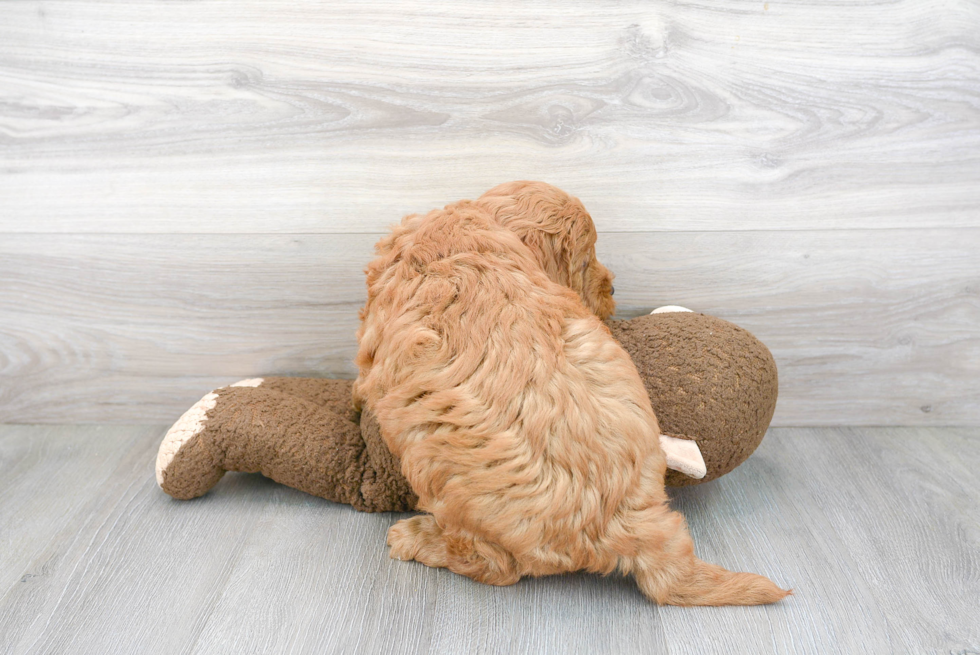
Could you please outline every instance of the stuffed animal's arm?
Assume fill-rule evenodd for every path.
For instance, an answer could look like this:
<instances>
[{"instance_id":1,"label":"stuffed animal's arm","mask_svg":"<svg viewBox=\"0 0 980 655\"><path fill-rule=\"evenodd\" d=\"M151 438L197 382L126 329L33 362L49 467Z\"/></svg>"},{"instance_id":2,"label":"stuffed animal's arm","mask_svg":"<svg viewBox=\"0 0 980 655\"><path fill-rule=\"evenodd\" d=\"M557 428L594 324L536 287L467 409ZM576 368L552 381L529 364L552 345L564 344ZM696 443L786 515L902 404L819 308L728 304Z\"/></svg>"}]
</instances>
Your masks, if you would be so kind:
<instances>
[{"instance_id":1,"label":"stuffed animal's arm","mask_svg":"<svg viewBox=\"0 0 980 655\"><path fill-rule=\"evenodd\" d=\"M301 378L257 378L243 381L208 394L186 412L167 433L159 449L156 471L157 480L163 490L177 499L189 499L205 494L227 471L258 472L280 483L332 501L349 504L361 511L406 511L413 508L416 498L402 478L396 461L365 442L357 415L350 408L350 381Z\"/></svg>"}]
</instances>

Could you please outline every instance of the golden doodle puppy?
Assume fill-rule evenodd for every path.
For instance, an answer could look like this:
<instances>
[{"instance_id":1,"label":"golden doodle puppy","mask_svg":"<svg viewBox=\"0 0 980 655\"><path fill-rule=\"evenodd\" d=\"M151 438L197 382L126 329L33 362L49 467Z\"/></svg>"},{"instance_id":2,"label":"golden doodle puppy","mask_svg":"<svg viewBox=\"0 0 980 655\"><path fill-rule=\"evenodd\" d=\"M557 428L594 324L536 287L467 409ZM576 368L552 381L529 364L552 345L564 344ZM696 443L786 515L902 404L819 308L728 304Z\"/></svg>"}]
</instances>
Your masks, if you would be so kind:
<instances>
[{"instance_id":1,"label":"golden doodle puppy","mask_svg":"<svg viewBox=\"0 0 980 655\"><path fill-rule=\"evenodd\" d=\"M377 257L367 267L368 300L361 312L354 403L375 411L385 439L426 513L396 523L387 533L391 556L453 571L485 583L507 586L523 577L577 571L632 574L645 595L658 603L686 605L758 604L778 601L788 593L760 575L732 572L697 559L682 515L669 509L664 489L665 459L659 445L657 420L634 364L599 320L613 311L611 274L594 259L595 230L581 203L553 187L535 182L501 186L476 201L463 201L423 215L410 215L376 246Z\"/></svg>"}]
</instances>

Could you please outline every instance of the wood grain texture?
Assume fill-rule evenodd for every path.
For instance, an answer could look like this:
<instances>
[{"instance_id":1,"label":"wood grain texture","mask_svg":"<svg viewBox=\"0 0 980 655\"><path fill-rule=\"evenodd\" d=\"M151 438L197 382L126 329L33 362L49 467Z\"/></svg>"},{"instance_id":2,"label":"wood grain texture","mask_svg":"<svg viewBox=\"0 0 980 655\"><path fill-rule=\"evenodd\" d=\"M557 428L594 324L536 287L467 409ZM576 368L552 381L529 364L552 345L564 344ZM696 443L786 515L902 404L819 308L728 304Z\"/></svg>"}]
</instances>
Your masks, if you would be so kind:
<instances>
[{"instance_id":1,"label":"wood grain texture","mask_svg":"<svg viewBox=\"0 0 980 655\"><path fill-rule=\"evenodd\" d=\"M378 232L398 216L477 194L509 179L544 179L581 195L603 231L980 227L980 5L968 0L886 3L869 0L824 4L749 1L484 3L451 1L419 3L293 2L263 0L123 3L15 0L3 3L0 45L0 232Z\"/></svg>"},{"instance_id":2,"label":"wood grain texture","mask_svg":"<svg viewBox=\"0 0 980 655\"><path fill-rule=\"evenodd\" d=\"M401 514L361 514L281 486L256 475L230 474L201 500L173 501L155 486L151 463L164 427L0 427L0 471L15 464L22 474L3 480L0 540L16 547L0 549L0 609L0 651L15 653L326 653L689 653L972 652L980 648L975 611L980 599L980 484L973 473L980 464L980 432L975 428L817 428L772 430L753 457L732 473L712 483L673 491L672 504L687 516L700 557L729 567L764 572L796 593L778 605L752 608L659 608L645 600L630 579L575 575L523 580L512 587L492 588L445 571L387 559L385 531ZM37 479L59 484L64 497L32 498ZM106 471L86 479L63 466L73 460L81 470Z\"/></svg>"},{"instance_id":3,"label":"wood grain texture","mask_svg":"<svg viewBox=\"0 0 980 655\"><path fill-rule=\"evenodd\" d=\"M679 303L735 321L756 333L775 353L783 375L776 425L980 424L980 334L978 312L980 225L980 4L967 0L907 2L856 0L826 4L714 0L668 3L571 1L535 3L302 1L8 0L0 11L0 421L169 421L210 388L256 374L351 376L357 310L363 295L359 273L377 236L403 215L479 194L503 180L546 179L581 197L599 225L599 251L616 272L625 315L665 303Z\"/></svg>"},{"instance_id":4,"label":"wood grain texture","mask_svg":"<svg viewBox=\"0 0 980 655\"><path fill-rule=\"evenodd\" d=\"M64 530L118 472L117 468L134 438L146 441L141 430L119 431L96 426L79 427L71 430L17 426L4 428L0 433L0 548L4 553L0 574L0 589L5 590L19 582L28 584L38 572L26 571L32 565L44 570L48 565L46 550L53 540L65 539ZM86 455L86 465L80 468L75 439L91 450Z\"/></svg>"},{"instance_id":5,"label":"wood grain texture","mask_svg":"<svg viewBox=\"0 0 980 655\"><path fill-rule=\"evenodd\" d=\"M0 246L0 418L7 422L172 421L209 389L259 374L353 377L357 312L364 299L363 265L371 258L374 235L48 235L41 253L33 235L9 235ZM780 395L774 425L841 425L980 424L980 229L878 230L610 234L599 242L599 257L614 270L621 316L632 316L665 304L680 304L730 320L754 332L773 352L780 370Z\"/></svg>"}]
</instances>

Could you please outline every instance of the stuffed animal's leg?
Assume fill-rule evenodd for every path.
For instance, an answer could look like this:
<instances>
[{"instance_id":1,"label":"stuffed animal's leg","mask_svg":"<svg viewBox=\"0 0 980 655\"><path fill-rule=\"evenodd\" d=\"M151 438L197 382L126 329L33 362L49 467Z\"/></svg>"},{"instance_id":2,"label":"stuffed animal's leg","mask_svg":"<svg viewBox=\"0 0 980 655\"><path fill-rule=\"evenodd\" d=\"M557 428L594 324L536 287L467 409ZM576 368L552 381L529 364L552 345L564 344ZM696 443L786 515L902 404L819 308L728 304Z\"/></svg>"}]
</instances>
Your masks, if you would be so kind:
<instances>
[{"instance_id":1,"label":"stuffed animal's leg","mask_svg":"<svg viewBox=\"0 0 980 655\"><path fill-rule=\"evenodd\" d=\"M261 382L262 388L273 390L305 400L330 410L354 423L359 425L360 435L367 453L360 492L364 501L363 505L354 504L355 508L367 511L410 511L416 507L417 497L400 471L400 463L390 452L381 434L379 425L373 412L366 408L362 413L355 409L352 400L353 380L291 377L266 377Z\"/></svg>"},{"instance_id":2,"label":"stuffed animal's leg","mask_svg":"<svg viewBox=\"0 0 980 655\"><path fill-rule=\"evenodd\" d=\"M389 472L376 470L363 440L359 424L329 408L279 390L277 384L267 386L261 378L217 390L207 395L190 409L168 432L160 448L157 463L157 479L164 491L177 498L188 499L203 495L228 471L259 472L281 483L336 502L347 503L362 511L403 511L409 509L407 499L384 493L389 487L378 483L390 477Z\"/></svg>"},{"instance_id":3,"label":"stuffed animal's leg","mask_svg":"<svg viewBox=\"0 0 980 655\"><path fill-rule=\"evenodd\" d=\"M354 423L359 422L359 412L353 408L352 393L353 380L339 379L288 377L266 377L258 379L262 388L276 391L305 400L330 410Z\"/></svg>"}]
</instances>

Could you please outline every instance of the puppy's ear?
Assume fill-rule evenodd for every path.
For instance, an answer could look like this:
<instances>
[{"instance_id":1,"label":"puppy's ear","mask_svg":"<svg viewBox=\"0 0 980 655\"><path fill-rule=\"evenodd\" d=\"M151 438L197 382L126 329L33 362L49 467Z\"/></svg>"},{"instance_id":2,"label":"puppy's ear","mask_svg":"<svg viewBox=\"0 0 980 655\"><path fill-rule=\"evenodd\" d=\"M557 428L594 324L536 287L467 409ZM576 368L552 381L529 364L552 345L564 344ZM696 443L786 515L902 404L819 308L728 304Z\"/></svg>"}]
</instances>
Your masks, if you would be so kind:
<instances>
[{"instance_id":1,"label":"puppy's ear","mask_svg":"<svg viewBox=\"0 0 980 655\"><path fill-rule=\"evenodd\" d=\"M477 202L486 207L500 224L515 232L526 246L531 250L541 266L554 282L578 289L580 258L594 245L587 240L591 231L591 219L580 202L557 187L541 182L525 181L516 181L499 185L481 196Z\"/></svg>"},{"instance_id":2,"label":"puppy's ear","mask_svg":"<svg viewBox=\"0 0 980 655\"><path fill-rule=\"evenodd\" d=\"M561 283L581 292L584 269L590 261L590 252L593 245L588 238L588 225L583 225L581 213L572 204L563 207L558 222L563 228L547 235L549 240L548 251L556 269L555 275L562 278Z\"/></svg>"}]
</instances>

